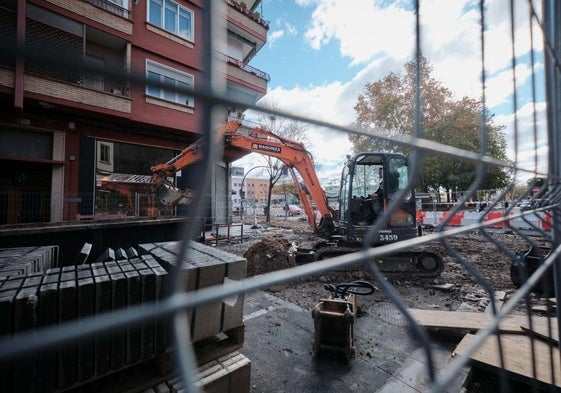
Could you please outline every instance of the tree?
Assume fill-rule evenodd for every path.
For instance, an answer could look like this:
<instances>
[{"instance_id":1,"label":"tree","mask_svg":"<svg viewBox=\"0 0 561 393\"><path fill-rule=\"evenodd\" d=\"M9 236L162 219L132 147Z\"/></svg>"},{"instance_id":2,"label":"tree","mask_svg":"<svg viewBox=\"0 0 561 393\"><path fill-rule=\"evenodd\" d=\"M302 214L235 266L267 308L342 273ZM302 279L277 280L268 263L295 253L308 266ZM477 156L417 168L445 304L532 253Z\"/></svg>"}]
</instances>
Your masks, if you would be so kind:
<instances>
[{"instance_id":1,"label":"tree","mask_svg":"<svg viewBox=\"0 0 561 393\"><path fill-rule=\"evenodd\" d=\"M285 179L287 180L280 181L275 184L272 190L271 194L284 195L285 200L286 200L288 195L290 195L298 197L299 195L295 185L292 179Z\"/></svg>"},{"instance_id":2,"label":"tree","mask_svg":"<svg viewBox=\"0 0 561 393\"><path fill-rule=\"evenodd\" d=\"M540 177L534 177L527 180L528 189L530 190L531 195L537 198L543 198L549 192L549 188L548 183L546 178Z\"/></svg>"},{"instance_id":3,"label":"tree","mask_svg":"<svg viewBox=\"0 0 561 393\"><path fill-rule=\"evenodd\" d=\"M415 124L415 84L416 68L414 60L404 64L403 71L390 73L381 80L367 84L358 98L354 108L357 115L355 122L356 129L367 132L369 136L353 135L349 137L355 151L389 151L409 154L408 149L392 141L397 135L405 133L412 134ZM482 113L481 101L466 97L456 100L452 92L431 76L432 67L426 58L421 57L420 66L422 100L419 110L422 117L424 138L437 142L474 152L480 152L481 148L480 134ZM476 175L476 164L465 160L445 158L440 156L424 155L419 179L416 187L423 191L441 188L459 190L467 190L474 180ZM503 131L505 127L494 124L492 116L487 111L484 115L484 123L488 138L486 154L498 159L506 161L506 144ZM480 188L492 189L501 188L508 184L509 173L502 168L490 167ZM381 139L375 136L387 138Z\"/></svg>"},{"instance_id":4,"label":"tree","mask_svg":"<svg viewBox=\"0 0 561 393\"><path fill-rule=\"evenodd\" d=\"M260 122L264 128L279 136L298 142L305 144L307 143L306 134L306 127L300 123L283 118L279 119L274 116L262 116ZM267 197L266 222L270 222L270 211L272 192L275 185L282 177L287 175L286 166L278 159L267 155L263 155L266 162L266 170L269 176L269 181Z\"/></svg>"}]
</instances>

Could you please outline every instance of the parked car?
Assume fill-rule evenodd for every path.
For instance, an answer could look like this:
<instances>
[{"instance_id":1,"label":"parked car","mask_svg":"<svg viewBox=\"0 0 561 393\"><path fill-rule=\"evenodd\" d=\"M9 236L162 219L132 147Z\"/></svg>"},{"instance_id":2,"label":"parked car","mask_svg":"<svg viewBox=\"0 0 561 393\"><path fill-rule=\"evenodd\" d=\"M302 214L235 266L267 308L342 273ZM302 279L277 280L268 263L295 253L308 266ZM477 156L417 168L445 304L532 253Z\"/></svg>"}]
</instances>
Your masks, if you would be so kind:
<instances>
[{"instance_id":1,"label":"parked car","mask_svg":"<svg viewBox=\"0 0 561 393\"><path fill-rule=\"evenodd\" d=\"M288 215L291 216L293 216L300 215L302 210L299 206L293 205L289 205Z\"/></svg>"}]
</instances>

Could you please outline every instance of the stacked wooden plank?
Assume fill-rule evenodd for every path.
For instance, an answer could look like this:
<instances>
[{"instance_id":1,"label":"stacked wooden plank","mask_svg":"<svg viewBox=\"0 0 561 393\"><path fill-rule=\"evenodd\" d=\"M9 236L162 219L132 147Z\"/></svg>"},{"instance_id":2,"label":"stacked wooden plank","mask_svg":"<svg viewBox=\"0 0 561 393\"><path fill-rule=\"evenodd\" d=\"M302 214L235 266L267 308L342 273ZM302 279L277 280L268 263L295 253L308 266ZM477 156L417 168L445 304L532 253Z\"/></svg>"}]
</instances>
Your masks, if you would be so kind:
<instances>
[{"instance_id":1,"label":"stacked wooden plank","mask_svg":"<svg viewBox=\"0 0 561 393\"><path fill-rule=\"evenodd\" d=\"M559 363L561 356L559 349L559 332L556 318L536 316L518 315L508 315L499 321L500 341L501 345L499 349L499 338L495 335L490 335L470 356L475 363L490 370L496 370L503 368L518 380L527 381L535 380L546 390L553 387L561 389L561 367ZM411 309L410 312L416 322L430 329L466 333L454 351L453 356L465 355L474 342L476 337L473 333L488 327L495 316L488 313L464 312L428 310L419 310ZM500 350L503 355L501 364Z\"/></svg>"}]
</instances>

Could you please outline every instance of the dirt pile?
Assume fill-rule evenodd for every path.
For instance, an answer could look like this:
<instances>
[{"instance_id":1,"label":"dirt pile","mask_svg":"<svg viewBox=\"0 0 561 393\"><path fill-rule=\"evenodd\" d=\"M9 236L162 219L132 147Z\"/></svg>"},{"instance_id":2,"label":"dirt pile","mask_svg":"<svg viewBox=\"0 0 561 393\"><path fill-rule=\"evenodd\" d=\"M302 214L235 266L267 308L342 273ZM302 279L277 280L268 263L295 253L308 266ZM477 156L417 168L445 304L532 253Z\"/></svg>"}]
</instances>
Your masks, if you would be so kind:
<instances>
[{"instance_id":1,"label":"dirt pile","mask_svg":"<svg viewBox=\"0 0 561 393\"><path fill-rule=\"evenodd\" d=\"M264 237L261 241L256 243L249 247L243 255L247 260L247 276L253 276L263 274L274 271L290 268L296 266L294 259L290 251L292 244L286 239L274 237Z\"/></svg>"}]
</instances>

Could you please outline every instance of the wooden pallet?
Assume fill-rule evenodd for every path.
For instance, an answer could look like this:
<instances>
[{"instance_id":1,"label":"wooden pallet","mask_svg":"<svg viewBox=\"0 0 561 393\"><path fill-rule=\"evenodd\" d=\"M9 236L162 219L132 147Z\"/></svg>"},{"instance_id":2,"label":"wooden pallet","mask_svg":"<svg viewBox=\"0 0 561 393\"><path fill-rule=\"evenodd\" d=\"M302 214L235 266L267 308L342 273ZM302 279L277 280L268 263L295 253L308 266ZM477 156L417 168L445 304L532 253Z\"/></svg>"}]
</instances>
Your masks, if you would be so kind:
<instances>
[{"instance_id":1,"label":"wooden pallet","mask_svg":"<svg viewBox=\"0 0 561 393\"><path fill-rule=\"evenodd\" d=\"M241 325L218 334L212 337L193 343L191 350L193 350L198 366L218 359L234 352L242 348L244 344L245 326ZM156 359L156 363L159 370L162 375L168 374L173 372L173 368L174 356L173 349L170 349Z\"/></svg>"},{"instance_id":2,"label":"wooden pallet","mask_svg":"<svg viewBox=\"0 0 561 393\"><path fill-rule=\"evenodd\" d=\"M420 324L430 329L436 329L461 332L474 332L486 328L493 320L494 316L489 313L449 311L425 310L410 309L408 310L416 321ZM500 321L499 326L500 331L504 333L521 334L525 334L523 327L528 327L528 317L521 315L508 315ZM554 321L546 317L540 317L532 316L533 328L543 332L547 328L548 321Z\"/></svg>"},{"instance_id":3,"label":"wooden pallet","mask_svg":"<svg viewBox=\"0 0 561 393\"><path fill-rule=\"evenodd\" d=\"M242 325L223 332L213 337L197 342L193 344L198 364L201 365L217 359L242 348L244 343L245 331L245 326Z\"/></svg>"},{"instance_id":4,"label":"wooden pallet","mask_svg":"<svg viewBox=\"0 0 561 393\"><path fill-rule=\"evenodd\" d=\"M559 349L540 340L533 340L533 348L530 337L521 335L504 334L500 336L504 363L504 370L523 379L534 380L533 369L534 371L533 363L535 362L536 380L542 383L555 386L561 389L561 370L559 361L560 357ZM496 336L490 336L484 342L471 356L472 360L482 367L494 370L501 368L499 353L498 342ZM467 334L456 348L452 356L462 355L472 344L476 337L471 334ZM534 360L531 354L533 350L535 354ZM553 362L553 374L552 371L551 362Z\"/></svg>"},{"instance_id":5,"label":"wooden pallet","mask_svg":"<svg viewBox=\"0 0 561 393\"><path fill-rule=\"evenodd\" d=\"M536 372L536 380L543 384L561 387L560 353L558 348L559 334L557 327L557 319L553 318L532 316L531 330L528 317L523 315L508 315L499 322L500 338L505 370L513 376L520 380L527 381L534 379L534 364ZM448 331L463 332L474 332L487 328L495 316L488 313L424 310L409 310L416 321L427 328ZM478 367L495 371L502 367L499 351L497 336L491 334L475 351L470 357ZM468 333L463 338L454 351L453 356L463 355L472 346L476 336L472 333ZM554 365L552 373L551 361Z\"/></svg>"}]
</instances>

